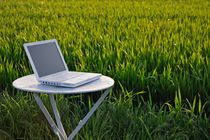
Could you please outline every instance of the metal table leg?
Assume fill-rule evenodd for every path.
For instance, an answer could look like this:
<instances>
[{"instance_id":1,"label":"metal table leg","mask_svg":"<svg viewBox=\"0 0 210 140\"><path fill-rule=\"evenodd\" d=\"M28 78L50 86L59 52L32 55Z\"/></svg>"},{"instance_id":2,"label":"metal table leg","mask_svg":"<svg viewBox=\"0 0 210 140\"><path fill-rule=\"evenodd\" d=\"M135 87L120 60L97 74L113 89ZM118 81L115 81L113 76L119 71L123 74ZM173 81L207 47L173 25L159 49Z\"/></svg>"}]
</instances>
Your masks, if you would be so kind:
<instances>
[{"instance_id":1,"label":"metal table leg","mask_svg":"<svg viewBox=\"0 0 210 140\"><path fill-rule=\"evenodd\" d=\"M59 112L58 111L54 97L54 95L49 95L50 97L50 99L53 110L57 124L59 129L64 137L65 140L67 139L67 136L64 129L61 121Z\"/></svg>"},{"instance_id":2,"label":"metal table leg","mask_svg":"<svg viewBox=\"0 0 210 140\"><path fill-rule=\"evenodd\" d=\"M33 95L37 103L45 116L50 125L53 129L54 133L58 136L59 140L66 140L66 138L63 134L62 132L61 134L61 131L57 126L49 113L42 101L39 96L40 95L34 94ZM54 111L54 108L53 109Z\"/></svg>"},{"instance_id":3,"label":"metal table leg","mask_svg":"<svg viewBox=\"0 0 210 140\"><path fill-rule=\"evenodd\" d=\"M95 111L99 106L108 94L109 93L111 89L107 89L101 96L94 105L83 119L84 120L80 120L79 124L77 126L73 131L68 138L68 140L72 140L74 137L80 130L83 126L93 114Z\"/></svg>"},{"instance_id":4,"label":"metal table leg","mask_svg":"<svg viewBox=\"0 0 210 140\"><path fill-rule=\"evenodd\" d=\"M110 88L106 90L105 91L93 106L87 114L83 119L84 120L80 120L79 124L77 126L73 131L68 138L63 127L60 117L53 94L49 95L50 96L50 100L53 110L54 114L56 119L57 125L55 123L45 106L39 96L39 95L34 93L33 95L38 105L42 111L50 125L53 129L54 133L58 136L59 140L72 140L75 136L86 123L93 114L95 111L99 106L108 94L110 92L111 88Z\"/></svg>"}]
</instances>

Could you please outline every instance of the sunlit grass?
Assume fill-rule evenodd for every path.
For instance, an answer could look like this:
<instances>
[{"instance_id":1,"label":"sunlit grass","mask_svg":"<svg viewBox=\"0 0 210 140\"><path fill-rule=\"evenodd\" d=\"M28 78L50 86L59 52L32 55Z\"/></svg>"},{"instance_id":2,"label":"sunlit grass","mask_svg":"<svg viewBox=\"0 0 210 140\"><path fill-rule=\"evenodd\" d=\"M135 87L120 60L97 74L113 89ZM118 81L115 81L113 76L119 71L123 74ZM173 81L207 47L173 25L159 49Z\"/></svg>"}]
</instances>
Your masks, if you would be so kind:
<instances>
[{"instance_id":1,"label":"sunlit grass","mask_svg":"<svg viewBox=\"0 0 210 140\"><path fill-rule=\"evenodd\" d=\"M166 0L157 0L127 1L121 0L99 1L29 0L0 0L0 93L0 105L0 139L56 139L56 138L31 96L16 90L12 86L12 81L19 77L33 73L23 47L23 43L56 38L70 70L96 72L112 77L116 83L112 94L106 102L80 132L76 139L183 139L209 139L210 130L208 121L210 109L209 105L210 81L210 43L209 39L210 33L210 4L208 0L188 0L182 1ZM58 104L67 132L71 132L88 109L87 97L74 98L58 96ZM44 102L49 106L49 100L43 95Z\"/></svg>"},{"instance_id":2,"label":"sunlit grass","mask_svg":"<svg viewBox=\"0 0 210 140\"><path fill-rule=\"evenodd\" d=\"M128 1L62 1L29 1L0 1L0 22L1 26L0 33L0 75L0 85L1 89L7 88L11 89L11 83L14 79L27 74L32 73L28 60L22 47L23 43L55 38L60 45L63 54L70 70L99 72L112 77L128 89L136 91L150 90L154 100L163 100L165 101L174 97L176 91L180 88L183 96L193 99L199 93L204 100L207 100L210 89L209 79L210 71L209 58L210 60L209 37L209 13L210 13L208 1Z\"/></svg>"}]
</instances>

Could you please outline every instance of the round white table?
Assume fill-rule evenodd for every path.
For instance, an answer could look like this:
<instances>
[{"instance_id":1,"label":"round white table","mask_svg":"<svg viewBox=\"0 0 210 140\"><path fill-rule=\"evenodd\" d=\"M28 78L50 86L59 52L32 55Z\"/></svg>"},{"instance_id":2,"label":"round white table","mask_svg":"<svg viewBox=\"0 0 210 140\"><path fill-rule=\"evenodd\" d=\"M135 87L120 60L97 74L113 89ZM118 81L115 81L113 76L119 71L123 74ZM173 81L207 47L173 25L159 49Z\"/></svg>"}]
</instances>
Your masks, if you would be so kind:
<instances>
[{"instance_id":1,"label":"round white table","mask_svg":"<svg viewBox=\"0 0 210 140\"><path fill-rule=\"evenodd\" d=\"M35 75L33 73L32 75L28 75L17 79L13 82L13 86L18 89L23 91L32 92L35 99L38 105L42 111L48 121L54 132L58 137L61 140L70 140L74 138L74 137L88 120L93 114L94 112L99 106L108 94L112 88L114 84L114 80L111 78L106 76L102 76L97 80L83 85L75 88L62 87L54 86L50 86L39 83L36 79ZM54 97L54 94L83 94L92 92L96 92L97 91L104 91L104 92L87 114L79 123L77 126L73 131L67 138L67 136L60 119L60 115L58 111ZM45 106L40 98L38 93L45 93L50 96L50 101L52 106L56 121L56 124L54 121Z\"/></svg>"}]
</instances>

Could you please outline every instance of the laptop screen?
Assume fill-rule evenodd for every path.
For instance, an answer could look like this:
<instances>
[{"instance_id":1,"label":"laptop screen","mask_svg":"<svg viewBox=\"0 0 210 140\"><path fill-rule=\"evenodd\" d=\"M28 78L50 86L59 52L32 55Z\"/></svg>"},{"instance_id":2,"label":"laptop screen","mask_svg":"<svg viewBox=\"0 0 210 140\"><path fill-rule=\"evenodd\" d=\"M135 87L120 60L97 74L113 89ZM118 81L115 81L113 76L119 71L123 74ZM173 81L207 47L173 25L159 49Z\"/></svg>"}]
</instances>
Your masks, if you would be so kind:
<instances>
[{"instance_id":1,"label":"laptop screen","mask_svg":"<svg viewBox=\"0 0 210 140\"><path fill-rule=\"evenodd\" d=\"M64 63L65 62L63 62L58 49L55 42L51 42L49 43L48 43L36 45L29 46L27 47L30 54L35 67L37 72L40 78L41 77L46 76L55 73L60 72L66 70Z\"/></svg>"}]
</instances>

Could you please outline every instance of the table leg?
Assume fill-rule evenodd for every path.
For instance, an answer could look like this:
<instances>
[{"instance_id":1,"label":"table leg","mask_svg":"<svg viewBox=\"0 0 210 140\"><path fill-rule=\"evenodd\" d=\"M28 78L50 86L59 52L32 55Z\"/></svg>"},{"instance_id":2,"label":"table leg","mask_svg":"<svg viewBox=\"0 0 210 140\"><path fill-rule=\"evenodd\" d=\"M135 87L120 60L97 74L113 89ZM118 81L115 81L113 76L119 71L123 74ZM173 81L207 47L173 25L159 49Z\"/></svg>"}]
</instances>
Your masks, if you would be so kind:
<instances>
[{"instance_id":1,"label":"table leg","mask_svg":"<svg viewBox=\"0 0 210 140\"><path fill-rule=\"evenodd\" d=\"M111 89L112 88L105 90L105 91L93 106L87 114L83 119L84 120L80 120L79 124L77 126L73 131L67 139L67 136L64 129L60 119L60 117L56 104L55 100L53 95L50 95L50 100L53 110L54 114L56 119L57 125L55 123L45 106L40 98L38 94L33 94L34 97L38 105L42 111L50 125L53 129L54 133L58 136L59 140L72 140L75 136L86 123L96 110L105 98L109 93Z\"/></svg>"},{"instance_id":2,"label":"table leg","mask_svg":"<svg viewBox=\"0 0 210 140\"><path fill-rule=\"evenodd\" d=\"M59 131L59 129L53 120L51 116L43 103L39 96L40 95L34 94L33 95L38 105L42 111L50 125L53 129L54 133L58 136L59 140L66 140L66 136L62 134L60 129Z\"/></svg>"},{"instance_id":3,"label":"table leg","mask_svg":"<svg viewBox=\"0 0 210 140\"><path fill-rule=\"evenodd\" d=\"M59 129L63 135L66 140L67 138L67 136L64 129L61 121L59 112L58 111L54 97L54 95L49 95L50 97L50 99L53 110L57 124Z\"/></svg>"},{"instance_id":4,"label":"table leg","mask_svg":"<svg viewBox=\"0 0 210 140\"><path fill-rule=\"evenodd\" d=\"M84 120L80 120L79 124L77 126L73 131L68 138L68 140L72 140L75 136L85 124L88 120L93 114L95 111L99 106L108 94L110 92L111 88L106 90L105 91L97 101L87 114L83 119Z\"/></svg>"}]
</instances>

